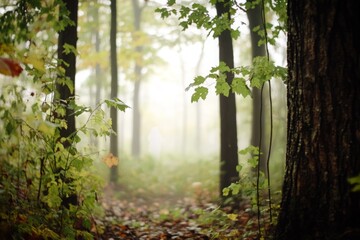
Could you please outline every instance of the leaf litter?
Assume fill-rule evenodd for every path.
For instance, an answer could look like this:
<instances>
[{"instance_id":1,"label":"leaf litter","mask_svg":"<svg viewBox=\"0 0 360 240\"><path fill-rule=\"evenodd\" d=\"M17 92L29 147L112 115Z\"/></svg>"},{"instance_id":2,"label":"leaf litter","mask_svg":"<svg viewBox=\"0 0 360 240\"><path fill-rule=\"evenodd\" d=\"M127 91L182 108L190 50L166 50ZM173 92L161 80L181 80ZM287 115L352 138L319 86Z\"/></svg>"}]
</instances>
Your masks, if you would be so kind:
<instances>
[{"instance_id":1,"label":"leaf litter","mask_svg":"<svg viewBox=\"0 0 360 240\"><path fill-rule=\"evenodd\" d=\"M204 199L188 197L178 197L162 195L156 196L138 196L126 194L127 198L114 196L117 191L110 186L100 201L105 211L104 217L97 219L97 226L103 229L97 235L96 239L101 239L116 240L120 239L129 240L150 240L185 239L203 240L210 239L240 239L249 240L258 239L257 222L257 217L248 203L242 203L239 209L235 210L229 207L220 208L217 203L210 201L204 195Z\"/></svg>"}]
</instances>

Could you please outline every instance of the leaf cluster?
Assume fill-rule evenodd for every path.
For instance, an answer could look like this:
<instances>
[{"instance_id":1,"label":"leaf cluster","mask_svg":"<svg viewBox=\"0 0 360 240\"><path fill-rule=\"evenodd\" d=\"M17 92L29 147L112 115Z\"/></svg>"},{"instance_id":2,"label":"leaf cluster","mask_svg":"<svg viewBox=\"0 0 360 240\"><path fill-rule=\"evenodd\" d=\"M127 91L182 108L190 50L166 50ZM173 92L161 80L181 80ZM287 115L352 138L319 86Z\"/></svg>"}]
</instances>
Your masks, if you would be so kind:
<instances>
[{"instance_id":1,"label":"leaf cluster","mask_svg":"<svg viewBox=\"0 0 360 240\"><path fill-rule=\"evenodd\" d=\"M240 176L240 180L223 189L223 196L236 195L240 196L244 199L249 199L253 207L256 206L257 200L256 196L257 192L257 181L256 176L253 175L252 172L247 169L245 164L239 164L236 168ZM250 169L256 169L258 165L259 153L259 148L251 145L250 146L238 152L243 156L246 157L246 161L248 166L250 166ZM264 173L260 172L259 181L259 190L264 192L267 188L267 180L265 177Z\"/></svg>"},{"instance_id":2,"label":"leaf cluster","mask_svg":"<svg viewBox=\"0 0 360 240\"><path fill-rule=\"evenodd\" d=\"M119 99L105 100L94 109L76 104L75 98L59 100L56 85L65 85L70 91L74 91L73 83L66 77L59 61L54 57L56 52L55 43L53 37L43 38L48 32L50 37L54 30L60 30L71 23L62 7L62 1L23 1L19 0L5 8L0 18L1 26L9 35L0 37L0 54L17 59L22 63L24 70L18 79L7 77L1 78L0 87L0 226L2 237L9 239L92 239L94 226L93 213L101 210L96 201L97 192L101 185L101 181L92 170L93 157L84 153L77 145L81 141L80 132L97 136L112 134L111 124L101 107L105 104L123 111L128 107ZM68 137L61 137L60 130L67 127L66 115L69 109L75 116L88 115L87 121ZM67 46L65 51L76 52L74 46ZM63 14L60 21L58 15ZM37 32L30 31L36 28Z\"/></svg>"},{"instance_id":3,"label":"leaf cluster","mask_svg":"<svg viewBox=\"0 0 360 240\"><path fill-rule=\"evenodd\" d=\"M194 92L191 99L192 103L198 101L200 98L204 100L206 99L208 93L208 89L205 83L210 80L215 81L215 90L216 94L223 94L224 96L228 96L230 92L238 94L244 97L251 95L251 87L261 88L261 87L265 82L270 80L274 77L277 78L286 79L287 72L285 67L276 66L273 61L268 61L266 57L254 57L252 66L242 66L230 69L224 62L220 62L219 66L212 68L207 76L199 76L195 77L194 82L189 85L186 89L194 88ZM232 77L232 81L227 81L229 73Z\"/></svg>"},{"instance_id":4,"label":"leaf cluster","mask_svg":"<svg viewBox=\"0 0 360 240\"><path fill-rule=\"evenodd\" d=\"M198 29L202 28L208 31L208 35L212 34L214 38L219 36L223 31L228 30L231 32L231 36L235 39L239 38L240 33L239 29L234 26L234 18L233 16L236 12L236 5L232 4L230 7L230 14L226 13L219 16L213 16L208 8L204 4L198 3L193 3L189 5L176 5L176 1L172 0L167 0L167 6L162 8L157 8L155 12L159 13L162 18L167 18L173 15L178 17L179 23L183 31L187 29L191 25L195 25ZM210 1L211 6L215 6L217 1Z\"/></svg>"}]
</instances>

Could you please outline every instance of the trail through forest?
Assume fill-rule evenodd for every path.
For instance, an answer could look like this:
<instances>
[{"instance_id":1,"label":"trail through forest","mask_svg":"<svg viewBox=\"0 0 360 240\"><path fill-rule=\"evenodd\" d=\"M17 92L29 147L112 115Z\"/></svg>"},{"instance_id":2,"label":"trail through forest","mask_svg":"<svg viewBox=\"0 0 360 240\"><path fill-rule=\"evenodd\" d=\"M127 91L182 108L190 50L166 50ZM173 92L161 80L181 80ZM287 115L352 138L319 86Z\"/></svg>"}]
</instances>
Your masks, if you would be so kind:
<instances>
[{"instance_id":1,"label":"trail through forest","mask_svg":"<svg viewBox=\"0 0 360 240\"><path fill-rule=\"evenodd\" d=\"M103 233L101 233L99 239L126 239L133 240L137 239L141 240L178 239L247 239L249 240L257 238L257 216L250 209L252 208L247 204L243 204L239 210L234 211L229 208L219 208L217 204L198 197L186 197L180 198L168 195L148 196L134 196L124 199L115 196L114 189L108 189L101 201L101 203L105 210L105 216L97 221L97 225L103 227Z\"/></svg>"}]
</instances>

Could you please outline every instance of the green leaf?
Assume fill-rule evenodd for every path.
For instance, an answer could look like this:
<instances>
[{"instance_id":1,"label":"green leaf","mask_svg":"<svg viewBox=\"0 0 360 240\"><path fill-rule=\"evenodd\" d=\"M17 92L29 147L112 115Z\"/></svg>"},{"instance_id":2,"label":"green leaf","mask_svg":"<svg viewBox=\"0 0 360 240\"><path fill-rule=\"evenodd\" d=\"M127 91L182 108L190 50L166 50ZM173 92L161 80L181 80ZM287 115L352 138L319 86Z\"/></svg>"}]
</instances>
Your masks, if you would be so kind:
<instances>
[{"instance_id":1,"label":"green leaf","mask_svg":"<svg viewBox=\"0 0 360 240\"><path fill-rule=\"evenodd\" d=\"M249 96L251 92L248 86L247 86L244 78L237 78L237 77L233 79L231 86L232 90L234 93L242 95L244 97Z\"/></svg>"},{"instance_id":2,"label":"green leaf","mask_svg":"<svg viewBox=\"0 0 360 240\"><path fill-rule=\"evenodd\" d=\"M230 69L225 62L221 61L219 64L219 66L211 68L210 72L213 73L219 71L221 73L229 72L230 70Z\"/></svg>"},{"instance_id":3,"label":"green leaf","mask_svg":"<svg viewBox=\"0 0 360 240\"><path fill-rule=\"evenodd\" d=\"M231 183L229 187L228 187L232 192L233 195L235 195L239 193L240 191L240 183Z\"/></svg>"},{"instance_id":4,"label":"green leaf","mask_svg":"<svg viewBox=\"0 0 360 240\"><path fill-rule=\"evenodd\" d=\"M170 16L172 12L173 14L174 12L174 10L170 11L169 11L165 8L159 8L155 9L156 14L157 13L160 13L161 18L164 19ZM176 11L175 9L175 13L176 15Z\"/></svg>"},{"instance_id":5,"label":"green leaf","mask_svg":"<svg viewBox=\"0 0 360 240\"><path fill-rule=\"evenodd\" d=\"M357 176L353 177L352 177L348 179L348 182L352 185L354 185L352 189L353 192L357 192L360 191L360 175Z\"/></svg>"},{"instance_id":6,"label":"green leaf","mask_svg":"<svg viewBox=\"0 0 360 240\"><path fill-rule=\"evenodd\" d=\"M222 195L224 196L228 196L230 192L230 189L228 188L224 188L222 191Z\"/></svg>"},{"instance_id":7,"label":"green leaf","mask_svg":"<svg viewBox=\"0 0 360 240\"><path fill-rule=\"evenodd\" d=\"M104 101L109 108L112 107L116 108L121 111L125 111L125 110L130 107L128 106L118 98L112 98L114 99L106 100Z\"/></svg>"},{"instance_id":8,"label":"green leaf","mask_svg":"<svg viewBox=\"0 0 360 240\"><path fill-rule=\"evenodd\" d=\"M231 88L230 87L229 85L224 78L219 78L217 82L216 83L215 90L216 88L216 94L222 94L227 97L229 96L229 92Z\"/></svg>"},{"instance_id":9,"label":"green leaf","mask_svg":"<svg viewBox=\"0 0 360 240\"><path fill-rule=\"evenodd\" d=\"M7 135L11 135L14 129L14 127L12 123L10 122L9 121L6 125L5 130L6 128L6 133Z\"/></svg>"},{"instance_id":10,"label":"green leaf","mask_svg":"<svg viewBox=\"0 0 360 240\"><path fill-rule=\"evenodd\" d=\"M260 56L262 57L257 57L253 59L252 77L250 82L250 86L260 88L265 82L270 80L273 76L275 71L275 66L273 61L268 61L267 57L265 56Z\"/></svg>"},{"instance_id":11,"label":"green leaf","mask_svg":"<svg viewBox=\"0 0 360 240\"><path fill-rule=\"evenodd\" d=\"M50 208L56 208L61 206L62 200L59 195L59 190L57 185L56 184L52 184L49 188L48 190L48 194L44 199L46 203L47 203Z\"/></svg>"},{"instance_id":12,"label":"green leaf","mask_svg":"<svg viewBox=\"0 0 360 240\"><path fill-rule=\"evenodd\" d=\"M188 27L188 22L187 21L183 21L178 24L184 29L181 30L186 30Z\"/></svg>"},{"instance_id":13,"label":"green leaf","mask_svg":"<svg viewBox=\"0 0 360 240\"><path fill-rule=\"evenodd\" d=\"M238 30L231 30L231 37L236 40L237 39L238 39L240 35L240 31Z\"/></svg>"},{"instance_id":14,"label":"green leaf","mask_svg":"<svg viewBox=\"0 0 360 240\"><path fill-rule=\"evenodd\" d=\"M196 78L195 76L194 83L195 85L199 85L203 83L205 83L203 82L207 79L201 76L197 76Z\"/></svg>"},{"instance_id":15,"label":"green leaf","mask_svg":"<svg viewBox=\"0 0 360 240\"><path fill-rule=\"evenodd\" d=\"M173 6L176 2L176 0L168 0L167 3L168 6Z\"/></svg>"},{"instance_id":16,"label":"green leaf","mask_svg":"<svg viewBox=\"0 0 360 240\"><path fill-rule=\"evenodd\" d=\"M236 166L236 171L240 173L241 169L242 171L243 166L239 164L239 165Z\"/></svg>"},{"instance_id":17,"label":"green leaf","mask_svg":"<svg viewBox=\"0 0 360 240\"><path fill-rule=\"evenodd\" d=\"M256 154L254 157L250 157L247 161L250 165L252 168L256 168L258 165L258 157Z\"/></svg>"},{"instance_id":18,"label":"green leaf","mask_svg":"<svg viewBox=\"0 0 360 240\"><path fill-rule=\"evenodd\" d=\"M75 54L76 57L78 54L78 52L76 48L72 45L68 44L64 44L63 47L64 47L64 51L62 51L66 54L70 54L71 53Z\"/></svg>"},{"instance_id":19,"label":"green leaf","mask_svg":"<svg viewBox=\"0 0 360 240\"><path fill-rule=\"evenodd\" d=\"M195 91L192 96L191 101L192 102L197 102L201 97L204 101L206 98L208 93L208 89L205 87L200 86L195 89Z\"/></svg>"},{"instance_id":20,"label":"green leaf","mask_svg":"<svg viewBox=\"0 0 360 240\"><path fill-rule=\"evenodd\" d=\"M255 146L251 145L249 145L249 146L239 151L240 154L245 155L249 153L252 154L258 154L259 152L259 148Z\"/></svg>"}]
</instances>

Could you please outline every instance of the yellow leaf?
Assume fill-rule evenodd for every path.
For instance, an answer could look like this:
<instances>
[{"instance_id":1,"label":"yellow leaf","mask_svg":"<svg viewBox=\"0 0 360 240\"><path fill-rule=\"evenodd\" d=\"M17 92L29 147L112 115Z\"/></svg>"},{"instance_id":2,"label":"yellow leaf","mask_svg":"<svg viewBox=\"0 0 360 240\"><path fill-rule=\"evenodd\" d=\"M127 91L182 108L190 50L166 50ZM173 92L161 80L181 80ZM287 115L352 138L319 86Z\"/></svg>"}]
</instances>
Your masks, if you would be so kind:
<instances>
[{"instance_id":1,"label":"yellow leaf","mask_svg":"<svg viewBox=\"0 0 360 240\"><path fill-rule=\"evenodd\" d=\"M111 153L108 154L102 158L102 160L110 169L113 166L119 165L118 164L119 161L118 158Z\"/></svg>"},{"instance_id":2,"label":"yellow leaf","mask_svg":"<svg viewBox=\"0 0 360 240\"><path fill-rule=\"evenodd\" d=\"M23 60L23 62L27 64L31 64L34 68L42 72L46 72L45 71L44 61L40 58L38 56L32 55L30 55L26 57Z\"/></svg>"},{"instance_id":3,"label":"yellow leaf","mask_svg":"<svg viewBox=\"0 0 360 240\"><path fill-rule=\"evenodd\" d=\"M227 216L230 220L235 221L237 220L237 216L239 215L235 214L227 214Z\"/></svg>"}]
</instances>

